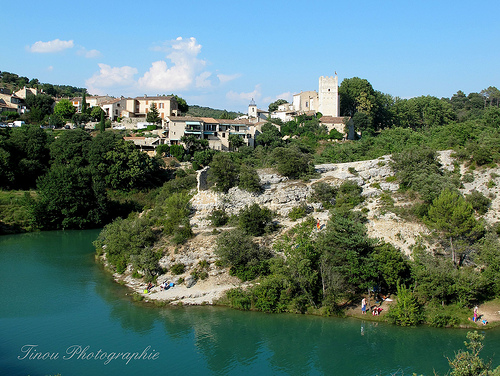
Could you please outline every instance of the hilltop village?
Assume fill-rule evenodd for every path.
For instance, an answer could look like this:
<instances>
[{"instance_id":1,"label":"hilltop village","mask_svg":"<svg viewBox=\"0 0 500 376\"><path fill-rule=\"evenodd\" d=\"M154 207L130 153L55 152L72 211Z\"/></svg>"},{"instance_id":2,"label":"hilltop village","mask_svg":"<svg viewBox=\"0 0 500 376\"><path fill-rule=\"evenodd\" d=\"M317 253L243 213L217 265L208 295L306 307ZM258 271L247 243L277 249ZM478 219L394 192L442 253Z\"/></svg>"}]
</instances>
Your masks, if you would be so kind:
<instances>
[{"instance_id":1,"label":"hilltop village","mask_svg":"<svg viewBox=\"0 0 500 376\"><path fill-rule=\"evenodd\" d=\"M107 96L85 96L85 106L82 97L61 98L55 99L54 106L63 100L71 103L77 114L81 114L84 107L88 109L101 108L107 119L111 120L114 129L131 131L144 129L153 124L147 121L148 114L154 106L157 112L158 129L152 129L150 137L127 137L128 141L134 142L141 150L152 152L160 145L179 145L183 136L194 136L199 139L207 140L209 149L224 151L230 151L229 135L238 135L242 140L244 145L255 147L255 137L262 132L262 126L270 120L278 119L282 122L274 122L279 129L281 124L292 120L301 115L314 116L320 114L319 123L325 126L328 132L334 129L343 135L344 139L353 139L354 130L348 118L340 117L340 106L338 88L338 77L321 77L319 79L319 90L302 92L293 95L293 103L281 103L275 111L261 110L252 99L247 113L234 119L216 119L209 117L184 116L178 106L176 96L145 96L132 98L114 98ZM27 96L40 94L38 89L25 87L11 94L0 93L0 111L17 111L20 115L29 111L25 102ZM89 128L95 127L95 122L88 123ZM15 126L20 124L10 123Z\"/></svg>"}]
</instances>

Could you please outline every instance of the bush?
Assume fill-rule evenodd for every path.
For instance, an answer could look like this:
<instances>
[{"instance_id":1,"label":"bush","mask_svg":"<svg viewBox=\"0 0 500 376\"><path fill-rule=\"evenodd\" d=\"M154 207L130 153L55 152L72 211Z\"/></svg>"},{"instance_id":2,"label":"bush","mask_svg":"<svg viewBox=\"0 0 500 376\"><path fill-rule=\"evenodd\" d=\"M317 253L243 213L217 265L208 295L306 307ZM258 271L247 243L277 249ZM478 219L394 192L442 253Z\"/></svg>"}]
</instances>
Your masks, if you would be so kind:
<instances>
[{"instance_id":1,"label":"bush","mask_svg":"<svg viewBox=\"0 0 500 376\"><path fill-rule=\"evenodd\" d=\"M231 289L226 292L225 298L228 302L228 305L232 308L243 310L249 310L251 307L251 300L249 294L244 291L240 288L234 288L236 289Z\"/></svg>"},{"instance_id":2,"label":"bush","mask_svg":"<svg viewBox=\"0 0 500 376\"><path fill-rule=\"evenodd\" d=\"M226 225L229 219L229 217L225 211L226 210L222 210L216 209L218 210L213 210L211 214L207 217L211 222L212 225L217 227Z\"/></svg>"},{"instance_id":3,"label":"bush","mask_svg":"<svg viewBox=\"0 0 500 376\"><path fill-rule=\"evenodd\" d=\"M311 194L311 199L316 202L321 202L326 209L332 207L335 197L337 193L337 189L334 187L324 182L319 182L312 185L313 191L312 196Z\"/></svg>"},{"instance_id":4,"label":"bush","mask_svg":"<svg viewBox=\"0 0 500 376\"><path fill-rule=\"evenodd\" d=\"M231 159L230 155L226 153L219 153L215 154L211 163L210 164L210 168L208 172L208 176L207 181L212 185L214 190L222 192L226 192L235 185L237 178L237 170L236 166Z\"/></svg>"},{"instance_id":5,"label":"bush","mask_svg":"<svg viewBox=\"0 0 500 376\"><path fill-rule=\"evenodd\" d=\"M269 232L273 230L272 226L272 222L273 214L270 209L266 208L267 207L262 208L257 204L255 203L250 206L245 206L239 213L238 227L246 233L246 234L254 236L262 236L265 232Z\"/></svg>"},{"instance_id":6,"label":"bush","mask_svg":"<svg viewBox=\"0 0 500 376\"><path fill-rule=\"evenodd\" d=\"M260 192L262 188L261 187L259 175L255 169L245 164L240 166L239 180L238 187L249 192Z\"/></svg>"},{"instance_id":7,"label":"bush","mask_svg":"<svg viewBox=\"0 0 500 376\"><path fill-rule=\"evenodd\" d=\"M397 290L397 300L396 304L392 305L388 312L387 316L391 322L401 326L414 326L418 324L422 321L422 310L420 305L419 305L412 292L403 285L398 285Z\"/></svg>"},{"instance_id":8,"label":"bush","mask_svg":"<svg viewBox=\"0 0 500 376\"><path fill-rule=\"evenodd\" d=\"M298 219L305 217L307 214L307 206L306 204L302 204L300 205L295 207L289 212L288 216L292 221L296 221Z\"/></svg>"},{"instance_id":9,"label":"bush","mask_svg":"<svg viewBox=\"0 0 500 376\"><path fill-rule=\"evenodd\" d=\"M273 150L272 157L276 164L276 168L279 174L292 178L298 178L311 172L310 169L310 164L311 158L309 154L304 154L297 146L287 148L279 147Z\"/></svg>"},{"instance_id":10,"label":"bush","mask_svg":"<svg viewBox=\"0 0 500 376\"><path fill-rule=\"evenodd\" d=\"M171 155L179 161L182 161L185 151L182 145L171 145L170 148L170 155Z\"/></svg>"},{"instance_id":11,"label":"bush","mask_svg":"<svg viewBox=\"0 0 500 376\"><path fill-rule=\"evenodd\" d=\"M473 190L470 194L465 196L466 201L471 204L475 211L480 215L485 215L488 210L491 204L491 200L485 196L480 192Z\"/></svg>"},{"instance_id":12,"label":"bush","mask_svg":"<svg viewBox=\"0 0 500 376\"><path fill-rule=\"evenodd\" d=\"M254 304L254 308L263 312L274 313L286 312L291 298L287 293L285 285L285 280L279 276L270 276L260 283L262 284L254 286L251 292Z\"/></svg>"},{"instance_id":13,"label":"bush","mask_svg":"<svg viewBox=\"0 0 500 376\"><path fill-rule=\"evenodd\" d=\"M181 263L177 263L172 266L170 270L172 274L177 275L183 274L185 271L185 265Z\"/></svg>"},{"instance_id":14,"label":"bush","mask_svg":"<svg viewBox=\"0 0 500 376\"><path fill-rule=\"evenodd\" d=\"M361 195L362 189L357 183L349 180L347 180L339 187L337 195L335 207L342 209L351 209L364 201L364 197Z\"/></svg>"},{"instance_id":15,"label":"bush","mask_svg":"<svg viewBox=\"0 0 500 376\"><path fill-rule=\"evenodd\" d=\"M219 257L221 265L230 267L230 274L238 277L242 280L250 280L255 278L259 275L268 274L267 260L271 257L271 253L266 248L262 248L253 242L251 238L239 229L235 229L218 235L215 253Z\"/></svg>"},{"instance_id":16,"label":"bush","mask_svg":"<svg viewBox=\"0 0 500 376\"><path fill-rule=\"evenodd\" d=\"M462 182L465 183L470 183L474 182L474 175L470 173L466 173L462 178Z\"/></svg>"}]
</instances>

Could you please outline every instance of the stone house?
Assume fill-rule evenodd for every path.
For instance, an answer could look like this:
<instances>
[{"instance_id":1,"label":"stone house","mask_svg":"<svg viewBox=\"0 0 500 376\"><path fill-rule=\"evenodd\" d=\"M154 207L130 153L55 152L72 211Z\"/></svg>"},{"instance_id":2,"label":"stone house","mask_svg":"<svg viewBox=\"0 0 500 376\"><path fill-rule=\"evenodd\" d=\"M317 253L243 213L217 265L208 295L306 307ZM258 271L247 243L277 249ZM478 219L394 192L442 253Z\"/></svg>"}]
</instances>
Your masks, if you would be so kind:
<instances>
[{"instance_id":1,"label":"stone house","mask_svg":"<svg viewBox=\"0 0 500 376\"><path fill-rule=\"evenodd\" d=\"M181 137L192 135L200 139L206 139L209 144L209 148L216 150L226 151L230 150L229 135L239 135L243 140L245 145L254 147L254 141L256 132L256 128L250 121L246 120L217 119L201 117L190 117L170 116L164 128L164 134L168 144L181 144Z\"/></svg>"}]
</instances>

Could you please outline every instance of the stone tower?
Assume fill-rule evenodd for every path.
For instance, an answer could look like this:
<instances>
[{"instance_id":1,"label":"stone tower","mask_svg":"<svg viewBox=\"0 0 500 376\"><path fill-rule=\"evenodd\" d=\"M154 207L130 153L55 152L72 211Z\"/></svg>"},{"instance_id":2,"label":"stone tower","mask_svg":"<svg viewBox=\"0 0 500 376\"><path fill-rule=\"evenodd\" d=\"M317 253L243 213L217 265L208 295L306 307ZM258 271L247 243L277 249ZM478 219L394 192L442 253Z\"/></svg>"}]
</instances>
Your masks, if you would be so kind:
<instances>
[{"instance_id":1,"label":"stone tower","mask_svg":"<svg viewBox=\"0 0 500 376\"><path fill-rule=\"evenodd\" d=\"M318 110L322 115L327 116L339 117L340 113L339 97L338 90L338 77L337 75L333 77L321 76L319 79L319 91L318 95L319 99L319 105Z\"/></svg>"}]
</instances>

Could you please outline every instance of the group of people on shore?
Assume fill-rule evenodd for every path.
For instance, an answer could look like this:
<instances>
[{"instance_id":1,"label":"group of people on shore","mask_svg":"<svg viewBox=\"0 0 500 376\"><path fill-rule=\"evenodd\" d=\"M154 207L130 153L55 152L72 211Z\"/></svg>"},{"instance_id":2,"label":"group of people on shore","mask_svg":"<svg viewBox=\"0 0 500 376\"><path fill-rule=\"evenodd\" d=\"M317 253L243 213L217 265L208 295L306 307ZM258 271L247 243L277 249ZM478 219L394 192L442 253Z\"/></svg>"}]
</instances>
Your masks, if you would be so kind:
<instances>
[{"instance_id":1,"label":"group of people on shore","mask_svg":"<svg viewBox=\"0 0 500 376\"><path fill-rule=\"evenodd\" d=\"M486 319L482 318L482 315L479 315L478 312L478 306L475 306L473 310L473 316L472 321L477 323L480 322L484 325L488 324L488 322Z\"/></svg>"},{"instance_id":2,"label":"group of people on shore","mask_svg":"<svg viewBox=\"0 0 500 376\"><path fill-rule=\"evenodd\" d=\"M168 290L170 288L175 286L176 285L172 282L168 282L166 279L164 282L159 285L160 289L160 291L164 290ZM144 293L150 293L154 286L150 281L144 291Z\"/></svg>"},{"instance_id":3,"label":"group of people on shore","mask_svg":"<svg viewBox=\"0 0 500 376\"><path fill-rule=\"evenodd\" d=\"M381 296L377 295L378 303L380 303L379 307L376 306L372 308L370 308L373 316L377 316L378 314L379 316L382 311L384 309L380 307L383 301L392 301L392 299L387 298L389 297ZM367 310L368 310L366 297L365 299L364 297L361 302L361 308L362 314L366 314Z\"/></svg>"}]
</instances>

